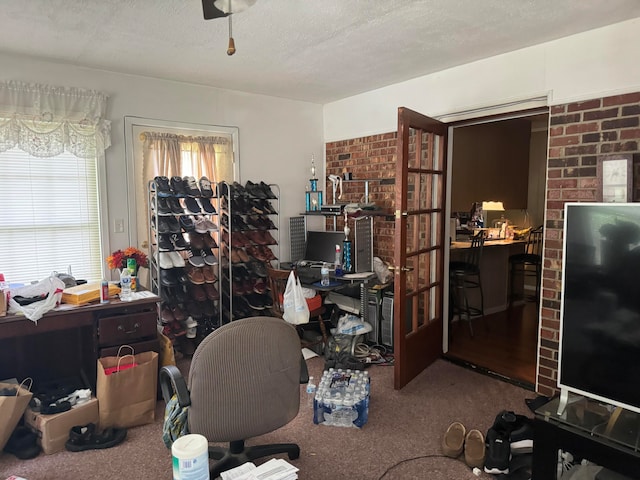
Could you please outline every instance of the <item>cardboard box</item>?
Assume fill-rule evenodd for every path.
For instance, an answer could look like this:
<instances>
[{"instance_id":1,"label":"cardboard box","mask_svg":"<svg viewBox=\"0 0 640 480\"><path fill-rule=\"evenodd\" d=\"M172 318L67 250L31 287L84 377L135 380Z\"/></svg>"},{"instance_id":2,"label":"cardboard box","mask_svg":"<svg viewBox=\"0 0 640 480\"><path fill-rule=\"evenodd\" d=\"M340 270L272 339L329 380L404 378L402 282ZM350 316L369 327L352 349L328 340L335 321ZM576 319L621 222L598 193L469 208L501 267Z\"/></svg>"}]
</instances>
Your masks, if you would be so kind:
<instances>
[{"instance_id":1,"label":"cardboard box","mask_svg":"<svg viewBox=\"0 0 640 480\"><path fill-rule=\"evenodd\" d=\"M100 300L100 294L101 282L92 282L94 283L89 283L67 288L63 290L62 299L62 303L66 303L76 305L81 305ZM109 297L113 298L120 292L120 288L117 285L110 283L109 286Z\"/></svg>"},{"instance_id":2,"label":"cardboard box","mask_svg":"<svg viewBox=\"0 0 640 480\"><path fill-rule=\"evenodd\" d=\"M99 418L99 411L97 398L93 397L88 402L76 406L68 411L51 415L45 415L32 411L29 407L25 412L24 417L25 425L37 433L38 437L37 443L42 447L45 454L51 454L65 450L65 444L69 437L69 432L72 427L77 426L82 426L92 423L98 424Z\"/></svg>"}]
</instances>

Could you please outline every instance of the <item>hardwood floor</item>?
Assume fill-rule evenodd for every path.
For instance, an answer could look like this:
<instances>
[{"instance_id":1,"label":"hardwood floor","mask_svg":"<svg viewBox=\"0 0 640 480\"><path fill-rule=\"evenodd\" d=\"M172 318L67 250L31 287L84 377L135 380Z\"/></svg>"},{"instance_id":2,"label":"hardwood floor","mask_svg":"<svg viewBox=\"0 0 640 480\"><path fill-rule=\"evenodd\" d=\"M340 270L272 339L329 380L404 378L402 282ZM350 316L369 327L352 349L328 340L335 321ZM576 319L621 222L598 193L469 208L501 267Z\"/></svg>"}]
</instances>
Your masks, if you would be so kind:
<instances>
[{"instance_id":1,"label":"hardwood floor","mask_svg":"<svg viewBox=\"0 0 640 480\"><path fill-rule=\"evenodd\" d=\"M537 350L538 320L538 308L534 302L514 307L510 315L505 311L472 320L474 336L470 335L469 326L466 321L457 321L453 323L449 344L449 350L445 357L464 362L523 384L532 388L535 384Z\"/></svg>"}]
</instances>

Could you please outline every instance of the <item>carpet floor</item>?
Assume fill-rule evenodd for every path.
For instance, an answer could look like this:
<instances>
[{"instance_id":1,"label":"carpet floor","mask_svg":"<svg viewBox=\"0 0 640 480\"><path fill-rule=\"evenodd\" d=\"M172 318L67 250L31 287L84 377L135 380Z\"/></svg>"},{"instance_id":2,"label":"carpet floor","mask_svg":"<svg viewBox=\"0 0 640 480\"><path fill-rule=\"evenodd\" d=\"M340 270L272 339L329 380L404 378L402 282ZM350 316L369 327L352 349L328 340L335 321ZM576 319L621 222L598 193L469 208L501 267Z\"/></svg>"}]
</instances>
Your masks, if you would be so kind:
<instances>
[{"instance_id":1,"label":"carpet floor","mask_svg":"<svg viewBox=\"0 0 640 480\"><path fill-rule=\"evenodd\" d=\"M439 359L401 391L393 390L393 367L377 366L370 367L371 388L369 419L363 429L313 425L312 407L306 397L305 388L301 385L301 404L298 416L289 424L274 432L248 440L248 444L295 442L302 448L300 458L290 462L299 469L299 478L305 480L324 480L342 478L353 480L401 480L420 479L438 480L491 479L490 475L475 476L462 457L457 459L442 456L440 444L444 433L451 422L460 421L469 429L476 428L485 434L500 410L506 409L532 417L524 399L536 397L533 392ZM87 480L118 479L168 479L172 478L171 453L164 445L161 438L164 403L158 402L155 423L129 429L127 439L121 444L110 449L79 452L62 452L51 455L41 454L32 460L20 460L7 453L0 454L0 480L14 474L30 480L57 480L77 478ZM309 373L318 379L322 376L323 358L316 357L308 360Z\"/></svg>"}]
</instances>

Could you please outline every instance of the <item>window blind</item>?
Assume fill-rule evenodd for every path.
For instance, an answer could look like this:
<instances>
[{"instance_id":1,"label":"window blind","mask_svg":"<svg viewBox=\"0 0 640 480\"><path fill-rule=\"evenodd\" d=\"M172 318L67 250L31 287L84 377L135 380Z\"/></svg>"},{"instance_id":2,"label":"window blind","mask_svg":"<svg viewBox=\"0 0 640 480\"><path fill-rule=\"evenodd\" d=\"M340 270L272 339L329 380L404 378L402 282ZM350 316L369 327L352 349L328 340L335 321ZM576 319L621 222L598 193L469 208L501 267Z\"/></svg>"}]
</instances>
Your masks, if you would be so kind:
<instances>
[{"instance_id":1,"label":"window blind","mask_svg":"<svg viewBox=\"0 0 640 480\"><path fill-rule=\"evenodd\" d=\"M97 169L97 158L83 159L66 152L51 158L36 158L21 150L16 148L0 153L0 191L4 200L0 203L0 270L10 283L27 283L44 279L53 272L71 272L76 279L97 280L102 278L103 251L101 251Z\"/></svg>"}]
</instances>

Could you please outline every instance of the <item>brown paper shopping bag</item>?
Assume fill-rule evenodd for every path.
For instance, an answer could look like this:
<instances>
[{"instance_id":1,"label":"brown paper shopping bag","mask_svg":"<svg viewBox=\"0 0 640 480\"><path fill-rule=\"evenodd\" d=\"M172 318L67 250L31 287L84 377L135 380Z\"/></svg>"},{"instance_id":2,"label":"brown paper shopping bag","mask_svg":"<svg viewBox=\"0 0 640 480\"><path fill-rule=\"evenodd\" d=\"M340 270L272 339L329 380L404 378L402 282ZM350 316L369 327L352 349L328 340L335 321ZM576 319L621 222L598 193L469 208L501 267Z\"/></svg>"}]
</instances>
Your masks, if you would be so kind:
<instances>
[{"instance_id":1,"label":"brown paper shopping bag","mask_svg":"<svg viewBox=\"0 0 640 480\"><path fill-rule=\"evenodd\" d=\"M32 397L32 393L30 391L32 382L31 378L26 378L20 385L0 382L0 450L1 452L25 411Z\"/></svg>"},{"instance_id":2,"label":"brown paper shopping bag","mask_svg":"<svg viewBox=\"0 0 640 480\"><path fill-rule=\"evenodd\" d=\"M104 429L108 427L127 428L154 422L157 393L158 363L158 355L155 351L133 354L135 367L117 370L118 364L124 363L121 356L105 357L98 359L96 395L99 402L99 426ZM126 363L131 365L131 357L127 355Z\"/></svg>"}]
</instances>

